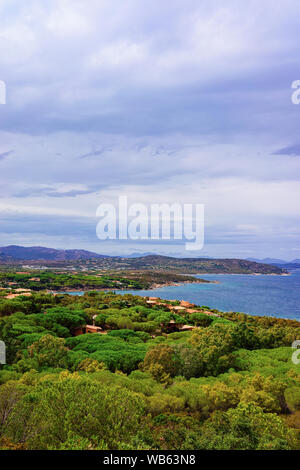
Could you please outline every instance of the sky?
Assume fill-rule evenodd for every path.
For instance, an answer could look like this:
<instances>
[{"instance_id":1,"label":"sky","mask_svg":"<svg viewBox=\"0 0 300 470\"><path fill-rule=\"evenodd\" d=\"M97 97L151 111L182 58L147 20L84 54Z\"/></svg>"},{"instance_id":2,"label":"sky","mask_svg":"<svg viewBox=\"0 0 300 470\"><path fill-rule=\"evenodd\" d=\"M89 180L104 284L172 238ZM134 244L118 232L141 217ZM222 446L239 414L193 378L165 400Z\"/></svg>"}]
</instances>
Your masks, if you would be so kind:
<instances>
[{"instance_id":1,"label":"sky","mask_svg":"<svg viewBox=\"0 0 300 470\"><path fill-rule=\"evenodd\" d=\"M0 0L0 79L6 84L6 105L0 104L0 245L46 246L56 248L80 248L106 254L122 254L152 252L177 256L246 257L274 257L289 260L300 258L300 224L299 211L300 189L300 106L292 103L292 82L300 78L300 3L296 0L249 0L245 3L238 0L178 0L142 2L138 0L51 0L37 1ZM202 250L188 254L182 240L99 240L96 235L98 204L115 203L120 195L126 195L131 203L181 203L205 204L205 243Z\"/></svg>"}]
</instances>

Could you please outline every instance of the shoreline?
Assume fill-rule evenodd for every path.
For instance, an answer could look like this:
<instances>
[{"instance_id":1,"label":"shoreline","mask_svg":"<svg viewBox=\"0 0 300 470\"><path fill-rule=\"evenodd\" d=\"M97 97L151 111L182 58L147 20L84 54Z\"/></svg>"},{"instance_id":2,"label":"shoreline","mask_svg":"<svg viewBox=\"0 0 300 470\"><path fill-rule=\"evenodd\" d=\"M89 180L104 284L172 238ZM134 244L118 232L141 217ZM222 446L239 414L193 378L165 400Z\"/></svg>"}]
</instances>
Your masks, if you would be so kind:
<instances>
[{"instance_id":1,"label":"shoreline","mask_svg":"<svg viewBox=\"0 0 300 470\"><path fill-rule=\"evenodd\" d=\"M189 275L201 276L204 275L210 275L217 276L221 275L240 276L289 276L293 273L290 272L286 273L217 273L205 272L207 273L200 272L202 273L192 274L186 274Z\"/></svg>"},{"instance_id":2,"label":"shoreline","mask_svg":"<svg viewBox=\"0 0 300 470\"><path fill-rule=\"evenodd\" d=\"M230 283L230 277L235 284L234 277L224 276L224 283L216 280L215 288L212 286L198 288L192 284L203 284L197 282L183 281L175 283L169 282L165 284L159 283L154 283L149 287L142 289L123 288L121 289L98 289L99 292L107 291L107 293L113 291L118 295L124 295L129 294L139 296L155 296L168 299L173 298L177 298L201 305L208 305L221 311L226 312L232 311L239 312L243 312L249 315L257 316L264 316L294 320L299 321L300 318L298 306L293 304L288 308L279 298L277 304L266 305L258 298L257 302L248 304L239 299L242 293L237 293L236 297L233 290L232 294L232 299L226 299L226 293L224 301L223 297L224 289L226 290L226 286L222 286L226 281ZM271 278L264 276L261 278L249 277L246 286L256 286L263 285L270 280L272 286L277 290L277 285L281 286L285 289L284 292L289 293L290 289L299 286L300 275L294 276L292 272L289 277L279 278ZM49 292L50 294L83 295L90 290L76 289L68 289L67 291ZM243 276L239 276L238 285L245 285L242 281ZM189 284L191 286L184 287Z\"/></svg>"},{"instance_id":3,"label":"shoreline","mask_svg":"<svg viewBox=\"0 0 300 470\"><path fill-rule=\"evenodd\" d=\"M139 289L125 287L119 288L92 288L70 289L66 289L63 291L53 291L47 290L47 293L52 294L67 294L70 292L90 292L95 291L99 292L104 291L117 291L132 290L137 292L141 291L157 289L167 287L176 286L180 286L186 284L218 284L218 281L208 281L195 278L195 281L189 280L183 281L185 280L177 281L179 282L173 281L168 281L164 283L154 283L147 287Z\"/></svg>"},{"instance_id":4,"label":"shoreline","mask_svg":"<svg viewBox=\"0 0 300 470\"><path fill-rule=\"evenodd\" d=\"M118 287L110 288L90 288L72 289L68 289L68 288L63 291L46 291L49 293L56 294L66 294L74 292L90 292L95 291L99 292L106 291L128 291L126 290L134 291L138 292L143 291L149 291L163 288L167 287L178 286L176 287L182 286L186 284L220 284L221 282L217 280L211 280L199 279L195 277L195 281L190 280L172 281L167 281L163 283L154 283L146 287L139 289L125 287L117 288ZM181 274L184 276L196 276L207 275L220 276L224 275L229 276L289 276L293 273L284 273L280 274L272 273L270 274L254 273L200 273L198 274Z\"/></svg>"}]
</instances>

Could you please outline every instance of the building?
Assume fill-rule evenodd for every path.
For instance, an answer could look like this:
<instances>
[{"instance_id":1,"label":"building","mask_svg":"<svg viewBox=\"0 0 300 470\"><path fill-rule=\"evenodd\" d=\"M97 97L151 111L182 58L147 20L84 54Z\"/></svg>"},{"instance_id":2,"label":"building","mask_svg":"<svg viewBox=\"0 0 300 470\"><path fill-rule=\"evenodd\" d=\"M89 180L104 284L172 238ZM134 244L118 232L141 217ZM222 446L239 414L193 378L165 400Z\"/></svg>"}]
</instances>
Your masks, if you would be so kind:
<instances>
[{"instance_id":1,"label":"building","mask_svg":"<svg viewBox=\"0 0 300 470\"><path fill-rule=\"evenodd\" d=\"M8 299L13 299L20 296L30 296L32 295L31 292L22 292L24 293L9 294L6 296L4 297Z\"/></svg>"},{"instance_id":2,"label":"building","mask_svg":"<svg viewBox=\"0 0 300 470\"><path fill-rule=\"evenodd\" d=\"M178 329L181 331L191 331L195 329L197 327L190 325L183 325Z\"/></svg>"},{"instance_id":3,"label":"building","mask_svg":"<svg viewBox=\"0 0 300 470\"><path fill-rule=\"evenodd\" d=\"M79 327L75 327L72 331L73 335L76 336L82 335L84 333L83 328L82 326L77 326Z\"/></svg>"},{"instance_id":4,"label":"building","mask_svg":"<svg viewBox=\"0 0 300 470\"><path fill-rule=\"evenodd\" d=\"M171 310L177 313L182 313L186 312L186 308L181 306L170 306L170 310Z\"/></svg>"},{"instance_id":5,"label":"building","mask_svg":"<svg viewBox=\"0 0 300 470\"><path fill-rule=\"evenodd\" d=\"M182 300L180 303L180 306L187 308L193 308L195 305L194 304L187 301Z\"/></svg>"},{"instance_id":6,"label":"building","mask_svg":"<svg viewBox=\"0 0 300 470\"><path fill-rule=\"evenodd\" d=\"M99 326L91 325L86 325L85 329L85 333L97 333L106 334L107 332L100 327Z\"/></svg>"},{"instance_id":7,"label":"building","mask_svg":"<svg viewBox=\"0 0 300 470\"><path fill-rule=\"evenodd\" d=\"M168 324L165 325L161 324L162 330L163 331L169 334L169 333L178 332L180 328L182 325L177 324L175 320L170 320Z\"/></svg>"}]
</instances>

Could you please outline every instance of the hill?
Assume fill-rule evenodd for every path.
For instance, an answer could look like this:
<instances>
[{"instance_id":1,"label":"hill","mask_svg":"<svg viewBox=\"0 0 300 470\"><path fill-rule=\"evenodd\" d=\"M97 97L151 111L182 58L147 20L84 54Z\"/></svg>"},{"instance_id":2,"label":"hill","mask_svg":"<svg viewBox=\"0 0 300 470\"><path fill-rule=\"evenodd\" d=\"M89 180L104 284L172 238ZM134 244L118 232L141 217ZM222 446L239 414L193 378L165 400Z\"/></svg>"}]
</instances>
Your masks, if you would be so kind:
<instances>
[{"instance_id":1,"label":"hill","mask_svg":"<svg viewBox=\"0 0 300 470\"><path fill-rule=\"evenodd\" d=\"M35 247L26 247L14 245L4 247L0 247L0 261L2 257L6 262L12 259L21 260L48 260L63 261L84 259L99 258L105 258L105 255L102 255L84 250L78 250L74 249L66 250L49 248L37 246Z\"/></svg>"},{"instance_id":2,"label":"hill","mask_svg":"<svg viewBox=\"0 0 300 470\"><path fill-rule=\"evenodd\" d=\"M261 260L253 258L247 258L247 260L254 261L261 263L267 264L271 264L288 271L300 268L300 259L295 259L291 261L285 261L280 259L272 258L266 258Z\"/></svg>"},{"instance_id":3,"label":"hill","mask_svg":"<svg viewBox=\"0 0 300 470\"><path fill-rule=\"evenodd\" d=\"M284 260L275 258L266 258L262 259L252 258L247 258L247 260L252 261L253 261L266 264L276 264L274 265L283 264L287 264L288 262Z\"/></svg>"},{"instance_id":4,"label":"hill","mask_svg":"<svg viewBox=\"0 0 300 470\"><path fill-rule=\"evenodd\" d=\"M121 258L121 261L125 262L130 268L143 269L152 268L157 269L177 271L188 273L205 273L252 274L284 274L286 271L276 266L240 259L219 259L197 258L177 258L155 255L150 255L145 257L129 259Z\"/></svg>"},{"instance_id":5,"label":"hill","mask_svg":"<svg viewBox=\"0 0 300 470\"><path fill-rule=\"evenodd\" d=\"M176 258L168 256L156 255L148 255L135 258L107 256L83 250L60 250L42 247L24 247L11 245L6 247L0 248L0 262L8 264L19 264L23 261L30 261L35 265L38 261L42 261L44 266L57 266L62 267L71 265L77 269L96 270L100 269L111 270L152 270L168 272L191 274L211 273L226 274L285 274L287 271L278 266L241 259L221 259L199 258Z\"/></svg>"}]
</instances>

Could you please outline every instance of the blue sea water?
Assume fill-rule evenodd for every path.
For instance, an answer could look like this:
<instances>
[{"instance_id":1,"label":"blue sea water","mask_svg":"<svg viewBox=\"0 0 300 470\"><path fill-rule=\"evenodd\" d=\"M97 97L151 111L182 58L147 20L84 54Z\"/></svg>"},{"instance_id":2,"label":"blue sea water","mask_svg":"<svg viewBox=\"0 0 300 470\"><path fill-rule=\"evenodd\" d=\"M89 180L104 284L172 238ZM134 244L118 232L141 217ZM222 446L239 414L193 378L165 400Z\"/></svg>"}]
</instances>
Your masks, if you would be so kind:
<instances>
[{"instance_id":1,"label":"blue sea water","mask_svg":"<svg viewBox=\"0 0 300 470\"><path fill-rule=\"evenodd\" d=\"M169 286L157 289L138 291L122 291L123 294L128 293L143 295L156 296L165 299L173 299L186 300L199 305L205 305L223 311L228 311L243 312L258 315L266 315L300 320L300 270L296 270L288 276L258 275L248 275L210 274L196 276L203 279L210 280L217 280L218 284L185 284L177 286Z\"/></svg>"},{"instance_id":2,"label":"blue sea water","mask_svg":"<svg viewBox=\"0 0 300 470\"><path fill-rule=\"evenodd\" d=\"M219 283L205 284L194 284L188 283L176 286L170 286L149 290L131 290L117 291L122 294L129 293L134 295L151 296L155 296L165 299L171 299L186 300L199 305L205 305L223 311L229 311L242 312L257 315L266 315L284 318L300 320L300 270L295 270L288 276L258 275L247 275L211 274L195 276L208 280L215 280ZM84 292L75 292L69 294L82 295Z\"/></svg>"}]
</instances>

